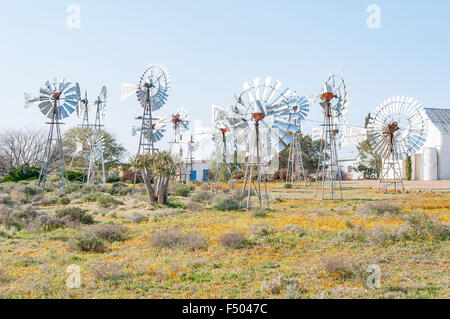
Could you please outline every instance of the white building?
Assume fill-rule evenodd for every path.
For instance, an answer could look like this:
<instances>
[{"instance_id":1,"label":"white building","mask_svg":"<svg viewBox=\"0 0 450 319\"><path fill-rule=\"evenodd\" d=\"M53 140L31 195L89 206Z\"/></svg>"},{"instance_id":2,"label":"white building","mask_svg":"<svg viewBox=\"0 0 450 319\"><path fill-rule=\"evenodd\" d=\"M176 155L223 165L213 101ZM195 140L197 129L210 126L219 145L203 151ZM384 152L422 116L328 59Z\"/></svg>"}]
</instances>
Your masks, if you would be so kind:
<instances>
[{"instance_id":1,"label":"white building","mask_svg":"<svg viewBox=\"0 0 450 319\"><path fill-rule=\"evenodd\" d=\"M450 109L436 108L425 108L425 111L429 119L428 135L427 140L422 149L412 157L412 180L441 180L450 179Z\"/></svg>"},{"instance_id":2,"label":"white building","mask_svg":"<svg viewBox=\"0 0 450 319\"><path fill-rule=\"evenodd\" d=\"M202 160L195 160L193 163L192 171L190 176L190 180L193 181L206 181L208 178L208 174L210 170L211 166L211 162L210 161ZM190 166L188 165L186 170L190 170Z\"/></svg>"}]
</instances>

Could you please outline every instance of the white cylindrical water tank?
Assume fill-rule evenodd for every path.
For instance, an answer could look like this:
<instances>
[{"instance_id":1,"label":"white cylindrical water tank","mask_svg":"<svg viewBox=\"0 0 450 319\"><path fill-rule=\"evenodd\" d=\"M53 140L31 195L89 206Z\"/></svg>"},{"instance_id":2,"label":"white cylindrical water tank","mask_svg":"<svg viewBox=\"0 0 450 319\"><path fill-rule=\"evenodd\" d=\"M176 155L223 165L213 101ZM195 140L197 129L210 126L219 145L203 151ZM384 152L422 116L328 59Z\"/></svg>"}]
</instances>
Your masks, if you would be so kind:
<instances>
[{"instance_id":1,"label":"white cylindrical water tank","mask_svg":"<svg viewBox=\"0 0 450 319\"><path fill-rule=\"evenodd\" d=\"M428 181L433 180L437 180L437 153L436 148L428 147L423 149L423 180Z\"/></svg>"}]
</instances>

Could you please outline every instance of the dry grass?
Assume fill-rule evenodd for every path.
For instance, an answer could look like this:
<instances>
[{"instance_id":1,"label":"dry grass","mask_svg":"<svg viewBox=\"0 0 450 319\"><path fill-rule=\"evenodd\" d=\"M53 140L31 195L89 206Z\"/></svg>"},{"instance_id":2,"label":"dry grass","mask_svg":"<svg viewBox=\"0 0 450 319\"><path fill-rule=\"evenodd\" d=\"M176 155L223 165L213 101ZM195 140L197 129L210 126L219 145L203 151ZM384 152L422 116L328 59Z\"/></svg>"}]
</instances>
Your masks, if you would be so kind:
<instances>
[{"instance_id":1,"label":"dry grass","mask_svg":"<svg viewBox=\"0 0 450 319\"><path fill-rule=\"evenodd\" d=\"M39 197L59 199L61 194L49 192L26 196L23 185L0 185L2 193L9 194L14 204L10 207L0 204L1 218L14 215L19 224L4 223L0 225L1 270L13 279L0 283L0 296L9 298L296 298L450 298L447 273L441 270L448 268L448 250L450 211L450 192L383 193L370 189L344 189L344 202L312 201L312 189L308 187L283 188L283 184L269 184L271 199L271 210L262 218L253 216L253 211L231 211L214 209L208 199L201 201L199 210L189 207L190 198L175 198L181 202L179 208L152 206L141 196L113 195L114 199L124 204L100 209L96 199L110 189L82 188L68 195L73 201L69 204L92 218L94 226L77 222L71 227L27 227L40 218L39 225L51 225L51 217L65 207L57 200L47 206L40 204L32 208L23 204L20 198L30 196L31 202ZM371 264L379 264L382 274L381 289L369 289L365 283L366 267ZM80 265L83 285L80 289L70 290L66 289L67 265ZM94 228L113 225L113 231L92 232ZM78 213L68 213L61 217L78 220ZM367 203L371 209L368 214L359 213ZM115 231L125 222L128 232ZM192 197L203 187L209 191L211 187L205 184L194 191ZM213 194L229 196L219 189L215 189ZM91 195L93 200L86 200L85 195ZM390 206L402 208L399 212ZM283 201L273 201L281 196Z\"/></svg>"}]
</instances>

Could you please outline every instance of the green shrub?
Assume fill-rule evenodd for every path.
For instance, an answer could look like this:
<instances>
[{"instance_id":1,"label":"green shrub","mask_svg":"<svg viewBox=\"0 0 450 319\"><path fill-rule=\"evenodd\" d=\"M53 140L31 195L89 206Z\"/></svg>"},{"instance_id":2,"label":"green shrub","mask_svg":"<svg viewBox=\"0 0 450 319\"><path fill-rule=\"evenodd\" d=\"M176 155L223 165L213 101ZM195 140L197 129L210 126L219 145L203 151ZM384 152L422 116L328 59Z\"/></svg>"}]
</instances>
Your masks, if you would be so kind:
<instances>
[{"instance_id":1,"label":"green shrub","mask_svg":"<svg viewBox=\"0 0 450 319\"><path fill-rule=\"evenodd\" d=\"M398 206L392 203L386 202L377 202L375 203L370 203L363 206L359 211L361 214L366 215L380 215L389 214L396 215L400 213L402 209Z\"/></svg>"},{"instance_id":2,"label":"green shrub","mask_svg":"<svg viewBox=\"0 0 450 319\"><path fill-rule=\"evenodd\" d=\"M70 207L68 208L61 209L57 211L56 212L56 216L60 218L65 222L78 222L84 224L93 224L94 220L92 216L87 213L87 211L77 207Z\"/></svg>"},{"instance_id":3,"label":"green shrub","mask_svg":"<svg viewBox=\"0 0 450 319\"><path fill-rule=\"evenodd\" d=\"M28 185L24 187L23 192L26 196L34 196L38 194L42 193L42 190L38 188L33 186Z\"/></svg>"},{"instance_id":4,"label":"green shrub","mask_svg":"<svg viewBox=\"0 0 450 319\"><path fill-rule=\"evenodd\" d=\"M236 249L243 248L248 241L246 237L243 234L239 233L229 233L222 236L221 236L220 240L223 246L227 247L228 248L234 248Z\"/></svg>"},{"instance_id":5,"label":"green shrub","mask_svg":"<svg viewBox=\"0 0 450 319\"><path fill-rule=\"evenodd\" d=\"M202 249L207 247L207 243L200 235L196 234L184 234L180 232L176 229L168 229L170 230L159 231L153 234L150 239L150 242L153 247L162 248L186 248L191 250Z\"/></svg>"},{"instance_id":6,"label":"green shrub","mask_svg":"<svg viewBox=\"0 0 450 319\"><path fill-rule=\"evenodd\" d=\"M262 218L267 217L267 211L263 209L259 208L255 208L257 209L253 209L253 211L252 215L255 217L257 217Z\"/></svg>"},{"instance_id":7,"label":"green shrub","mask_svg":"<svg viewBox=\"0 0 450 319\"><path fill-rule=\"evenodd\" d=\"M196 192L191 196L191 200L195 202L202 202L207 201L212 198L212 193L207 191L201 190L200 190Z\"/></svg>"},{"instance_id":8,"label":"green shrub","mask_svg":"<svg viewBox=\"0 0 450 319\"><path fill-rule=\"evenodd\" d=\"M103 195L102 193L88 193L82 197L82 201L87 202L95 202L97 201L99 197Z\"/></svg>"},{"instance_id":9,"label":"green shrub","mask_svg":"<svg viewBox=\"0 0 450 319\"><path fill-rule=\"evenodd\" d=\"M225 211L238 210L239 208L239 203L235 200L233 196L225 194L220 194L213 198L213 207L218 210Z\"/></svg>"},{"instance_id":10,"label":"green shrub","mask_svg":"<svg viewBox=\"0 0 450 319\"><path fill-rule=\"evenodd\" d=\"M131 187L129 187L125 184L118 182L120 183L115 183L108 189L108 193L112 195L126 196L127 195L132 192L133 188Z\"/></svg>"},{"instance_id":11,"label":"green shrub","mask_svg":"<svg viewBox=\"0 0 450 319\"><path fill-rule=\"evenodd\" d=\"M284 186L285 189L292 189L293 187L294 186L290 183L286 183Z\"/></svg>"},{"instance_id":12,"label":"green shrub","mask_svg":"<svg viewBox=\"0 0 450 319\"><path fill-rule=\"evenodd\" d=\"M12 182L27 181L34 180L39 178L40 170L41 169L34 167L28 165L30 164L26 163L18 167L11 168L5 176L0 182L2 183L7 182Z\"/></svg>"},{"instance_id":13,"label":"green shrub","mask_svg":"<svg viewBox=\"0 0 450 319\"><path fill-rule=\"evenodd\" d=\"M103 208L108 208L113 206L116 207L119 205L123 205L124 203L120 201L115 199L113 196L104 194L101 194L101 195L97 197L97 205Z\"/></svg>"},{"instance_id":14,"label":"green shrub","mask_svg":"<svg viewBox=\"0 0 450 319\"><path fill-rule=\"evenodd\" d=\"M86 231L75 236L70 240L69 245L71 249L80 251L85 252L91 252L98 253L105 252L106 248L102 240L94 233L90 231Z\"/></svg>"},{"instance_id":15,"label":"green shrub","mask_svg":"<svg viewBox=\"0 0 450 319\"><path fill-rule=\"evenodd\" d=\"M107 176L106 181L108 183L115 183L120 182L120 176L117 174L112 174Z\"/></svg>"},{"instance_id":16,"label":"green shrub","mask_svg":"<svg viewBox=\"0 0 450 319\"><path fill-rule=\"evenodd\" d=\"M127 239L127 234L129 230L128 228L123 226L117 225L110 225L106 224L104 225L98 225L91 227L90 231L91 231L95 234L100 238L108 241L111 242L123 241Z\"/></svg>"},{"instance_id":17,"label":"green shrub","mask_svg":"<svg viewBox=\"0 0 450 319\"><path fill-rule=\"evenodd\" d=\"M180 184L175 187L174 194L177 196L185 197L189 196L189 194L191 190L189 186L182 184Z\"/></svg>"},{"instance_id":18,"label":"green shrub","mask_svg":"<svg viewBox=\"0 0 450 319\"><path fill-rule=\"evenodd\" d=\"M62 205L67 205L71 203L71 199L65 196L64 196L59 199L61 200L59 200Z\"/></svg>"},{"instance_id":19,"label":"green shrub","mask_svg":"<svg viewBox=\"0 0 450 319\"><path fill-rule=\"evenodd\" d=\"M67 179L71 182L78 181L83 182L87 180L87 175L81 172L75 171L68 171L66 172L67 176Z\"/></svg>"},{"instance_id":20,"label":"green shrub","mask_svg":"<svg viewBox=\"0 0 450 319\"><path fill-rule=\"evenodd\" d=\"M0 204L2 204L8 206L13 206L14 204L14 202L9 194L0 194Z\"/></svg>"}]
</instances>

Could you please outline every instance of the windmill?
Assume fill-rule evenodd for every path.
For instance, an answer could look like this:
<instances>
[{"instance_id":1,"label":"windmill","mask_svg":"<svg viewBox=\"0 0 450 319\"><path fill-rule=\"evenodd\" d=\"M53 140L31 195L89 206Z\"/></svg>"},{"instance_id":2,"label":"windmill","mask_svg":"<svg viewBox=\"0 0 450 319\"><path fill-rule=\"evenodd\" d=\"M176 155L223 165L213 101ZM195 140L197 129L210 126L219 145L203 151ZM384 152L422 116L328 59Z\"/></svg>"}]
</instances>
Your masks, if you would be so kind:
<instances>
[{"instance_id":1,"label":"windmill","mask_svg":"<svg viewBox=\"0 0 450 319\"><path fill-rule=\"evenodd\" d=\"M138 117L141 121L140 135L138 151L137 155L146 154L153 154L157 149L155 148L154 131L152 112L160 109L165 104L168 97L169 87L170 84L169 75L164 66L149 65L141 76L137 84L122 84L122 94L121 99L124 100L133 94L136 93L139 102L143 109L143 113L142 117ZM133 192L134 194L138 171L135 171Z\"/></svg>"},{"instance_id":2,"label":"windmill","mask_svg":"<svg viewBox=\"0 0 450 319\"><path fill-rule=\"evenodd\" d=\"M315 191L315 197L318 187L322 189L322 200L326 199L325 191L330 190L332 200L337 198L335 194L337 186L339 189L339 199L343 200L341 183L342 179L338 163L337 142L342 131L340 126L344 123L344 115L346 114L348 105L348 96L346 84L344 78L339 75L335 74L329 76L324 85L323 92L320 96L320 103L324 116L322 127L322 144L316 177L317 179L321 178L321 187L316 182Z\"/></svg>"},{"instance_id":3,"label":"windmill","mask_svg":"<svg viewBox=\"0 0 450 319\"><path fill-rule=\"evenodd\" d=\"M106 113L107 87L103 86L99 94L94 102L96 113L95 122L93 125L89 125L91 134L90 139L89 148L89 165L87 179L87 185L90 185L91 182L95 184L97 182L101 182L104 186L106 183L106 179L104 157L103 140L102 119L105 117Z\"/></svg>"},{"instance_id":4,"label":"windmill","mask_svg":"<svg viewBox=\"0 0 450 319\"><path fill-rule=\"evenodd\" d=\"M133 126L132 129L132 136L135 136L142 131L142 134L144 134L146 139L150 139L149 135L152 131L153 135L152 139L155 143L160 141L164 136L166 131L166 124L161 120L157 118L153 118L152 129L149 128L150 122L151 121L146 121L143 126Z\"/></svg>"},{"instance_id":5,"label":"windmill","mask_svg":"<svg viewBox=\"0 0 450 319\"><path fill-rule=\"evenodd\" d=\"M42 113L51 121L46 123L50 125L48 137L41 164L41 168L39 178L39 184L45 186L47 176L51 170L53 164L57 162L60 178L60 183L61 191L65 192L65 186L66 172L60 126L61 120L69 117L74 112L77 105L78 95L76 86L64 79L56 80L56 79L51 82L47 81L40 91L39 95L24 93L26 108L37 105ZM56 162L51 157L53 144L55 144L56 150Z\"/></svg>"},{"instance_id":6,"label":"windmill","mask_svg":"<svg viewBox=\"0 0 450 319\"><path fill-rule=\"evenodd\" d=\"M263 197L261 189L261 183L264 187L266 207L269 208L269 199L267 190L266 177L269 165L277 153L285 149L294 140L290 135L298 131L298 126L284 119L282 115L290 112L287 101L291 94L291 90L287 89L279 91L282 84L279 80L273 83L271 78L268 76L263 84L258 77L254 80L251 86L247 81L243 87L243 92L239 95L235 95L236 99L236 103L232 110L234 114L231 119L232 127L235 133L237 144L246 149L246 157L247 157L242 197L247 191L247 211L250 207L250 202L252 194L252 187L254 187L258 197L260 209L263 207Z\"/></svg>"},{"instance_id":7,"label":"windmill","mask_svg":"<svg viewBox=\"0 0 450 319\"><path fill-rule=\"evenodd\" d=\"M296 184L300 184L302 179L306 186L306 176L304 168L302 151L300 138L301 130L301 123L306 117L309 111L310 102L305 96L298 96L294 91L287 101L290 112L286 115L281 115L290 122L298 125L298 131L294 135L294 139L289 148L289 155L287 168L286 181L292 183L293 185L296 180Z\"/></svg>"},{"instance_id":8,"label":"windmill","mask_svg":"<svg viewBox=\"0 0 450 319\"><path fill-rule=\"evenodd\" d=\"M234 151L232 141L233 136L232 135L231 125L229 121L229 115L227 111L215 105L212 105L212 110L213 116L212 120L215 125L214 129L212 131L212 140L216 147L215 155L216 159L216 166L214 182L217 183L219 171L225 166L228 174L226 182L231 182L233 185L233 180L231 167L230 163L234 157Z\"/></svg>"},{"instance_id":9,"label":"windmill","mask_svg":"<svg viewBox=\"0 0 450 319\"><path fill-rule=\"evenodd\" d=\"M183 109L179 109L176 113L172 114L170 121L171 121L173 130L173 139L170 145L170 152L172 152L175 146L178 146L178 154L181 160L183 156L182 140L183 134L189 129L190 123L190 116L187 111Z\"/></svg>"},{"instance_id":10,"label":"windmill","mask_svg":"<svg viewBox=\"0 0 450 319\"><path fill-rule=\"evenodd\" d=\"M194 141L193 135L191 135L191 137L187 144L188 145L187 150L188 150L187 155L185 167L186 167L186 174L185 174L187 183L188 182L189 184L191 180L194 180L193 171L194 159L194 155L195 151L197 151L199 147L199 143ZM190 173L188 175L187 171L188 172Z\"/></svg>"},{"instance_id":11,"label":"windmill","mask_svg":"<svg viewBox=\"0 0 450 319\"><path fill-rule=\"evenodd\" d=\"M418 151L426 141L428 120L424 109L420 103L412 98L397 96L386 100L380 104L371 117L367 126L367 130L368 140L372 147L375 153L381 157L383 161L379 187L385 191L392 185L396 191L400 186L404 191L401 169L399 161L407 158Z\"/></svg>"},{"instance_id":12,"label":"windmill","mask_svg":"<svg viewBox=\"0 0 450 319\"><path fill-rule=\"evenodd\" d=\"M160 109L166 102L168 96L169 86L169 75L164 66L149 65L140 78L138 84L122 84L122 100L124 100L136 92L138 100L143 108L143 115L138 119L141 119L140 141L139 143L138 154L151 154L156 151L153 138L153 123L152 112ZM151 131L147 134L144 133L146 129Z\"/></svg>"},{"instance_id":13,"label":"windmill","mask_svg":"<svg viewBox=\"0 0 450 319\"><path fill-rule=\"evenodd\" d=\"M87 90L85 91L84 98L82 98L81 91L79 84L80 83L76 83L76 91L78 95L78 101L76 109L78 118L82 118L82 124L79 125L80 129L80 134L76 136L75 145L75 149L69 166L69 170L74 169L73 164L76 158L80 159L80 161L75 162L81 166L75 167L75 169L83 172L83 175L77 178L80 182L85 183L85 176L87 176L89 164L89 150L88 148L90 132L89 117L89 106L88 95Z\"/></svg>"}]
</instances>

